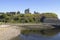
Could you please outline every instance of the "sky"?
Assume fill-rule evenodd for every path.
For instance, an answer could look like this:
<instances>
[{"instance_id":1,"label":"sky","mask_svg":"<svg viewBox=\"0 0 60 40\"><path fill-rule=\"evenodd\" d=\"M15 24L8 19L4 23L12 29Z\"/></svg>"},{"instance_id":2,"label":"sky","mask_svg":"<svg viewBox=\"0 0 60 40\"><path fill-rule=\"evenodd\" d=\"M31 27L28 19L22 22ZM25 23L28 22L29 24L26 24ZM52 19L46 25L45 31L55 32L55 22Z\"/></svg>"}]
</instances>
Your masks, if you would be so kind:
<instances>
[{"instance_id":1,"label":"sky","mask_svg":"<svg viewBox=\"0 0 60 40\"><path fill-rule=\"evenodd\" d=\"M24 13L24 10L28 8L31 10L29 11L33 13L35 11L42 13L45 12L52 12L57 14L60 19L60 0L0 0L0 12L4 12L17 11L21 11L19 12Z\"/></svg>"}]
</instances>

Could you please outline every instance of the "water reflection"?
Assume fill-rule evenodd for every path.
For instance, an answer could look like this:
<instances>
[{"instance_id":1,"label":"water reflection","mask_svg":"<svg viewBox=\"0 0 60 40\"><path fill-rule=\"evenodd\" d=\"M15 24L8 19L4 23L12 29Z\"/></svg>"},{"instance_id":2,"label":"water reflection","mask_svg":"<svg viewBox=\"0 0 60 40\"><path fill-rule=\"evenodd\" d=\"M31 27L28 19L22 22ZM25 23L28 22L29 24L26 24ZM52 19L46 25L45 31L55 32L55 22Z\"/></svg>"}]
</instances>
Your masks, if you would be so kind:
<instances>
[{"instance_id":1,"label":"water reflection","mask_svg":"<svg viewBox=\"0 0 60 40\"><path fill-rule=\"evenodd\" d=\"M31 32L27 34L22 34L16 37L11 39L12 40L60 40L60 30L59 29L56 29L52 30L46 30L42 32L38 33L33 33Z\"/></svg>"},{"instance_id":2,"label":"water reflection","mask_svg":"<svg viewBox=\"0 0 60 40\"><path fill-rule=\"evenodd\" d=\"M21 36L19 35L15 37L9 40L22 40Z\"/></svg>"},{"instance_id":3,"label":"water reflection","mask_svg":"<svg viewBox=\"0 0 60 40\"><path fill-rule=\"evenodd\" d=\"M39 33L44 36L44 35L49 36L53 36L58 34L59 32L60 34L60 30L59 29L56 29L52 30L46 30L42 32Z\"/></svg>"}]
</instances>

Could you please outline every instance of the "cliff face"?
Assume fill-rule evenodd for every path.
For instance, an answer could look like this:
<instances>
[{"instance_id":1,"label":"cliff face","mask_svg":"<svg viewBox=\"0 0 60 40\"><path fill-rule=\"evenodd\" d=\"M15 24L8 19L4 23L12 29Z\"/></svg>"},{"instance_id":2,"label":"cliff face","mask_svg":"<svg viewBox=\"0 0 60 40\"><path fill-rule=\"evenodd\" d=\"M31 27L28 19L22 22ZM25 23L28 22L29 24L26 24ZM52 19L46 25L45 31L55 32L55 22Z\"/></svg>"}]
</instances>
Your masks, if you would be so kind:
<instances>
[{"instance_id":1,"label":"cliff face","mask_svg":"<svg viewBox=\"0 0 60 40\"><path fill-rule=\"evenodd\" d=\"M44 23L60 23L60 20L56 18L45 18L44 21Z\"/></svg>"}]
</instances>

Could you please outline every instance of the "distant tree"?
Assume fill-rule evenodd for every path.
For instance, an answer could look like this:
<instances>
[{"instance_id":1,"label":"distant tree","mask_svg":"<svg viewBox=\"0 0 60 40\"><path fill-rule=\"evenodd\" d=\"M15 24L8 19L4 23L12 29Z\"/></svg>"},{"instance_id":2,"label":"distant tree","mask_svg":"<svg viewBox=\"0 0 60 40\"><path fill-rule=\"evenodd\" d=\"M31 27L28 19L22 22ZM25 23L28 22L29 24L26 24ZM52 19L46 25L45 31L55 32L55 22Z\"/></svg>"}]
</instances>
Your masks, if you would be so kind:
<instances>
[{"instance_id":1,"label":"distant tree","mask_svg":"<svg viewBox=\"0 0 60 40\"><path fill-rule=\"evenodd\" d=\"M34 14L39 14L39 12L34 11Z\"/></svg>"},{"instance_id":2,"label":"distant tree","mask_svg":"<svg viewBox=\"0 0 60 40\"><path fill-rule=\"evenodd\" d=\"M27 9L25 9L25 14L29 14L30 12L29 8Z\"/></svg>"},{"instance_id":3,"label":"distant tree","mask_svg":"<svg viewBox=\"0 0 60 40\"><path fill-rule=\"evenodd\" d=\"M2 19L6 17L5 13L4 15L3 13L1 16L0 14L0 19Z\"/></svg>"},{"instance_id":4,"label":"distant tree","mask_svg":"<svg viewBox=\"0 0 60 40\"><path fill-rule=\"evenodd\" d=\"M20 19L17 17L14 18L15 22L16 21Z\"/></svg>"},{"instance_id":5,"label":"distant tree","mask_svg":"<svg viewBox=\"0 0 60 40\"><path fill-rule=\"evenodd\" d=\"M20 11L17 11L17 14L20 14Z\"/></svg>"},{"instance_id":6,"label":"distant tree","mask_svg":"<svg viewBox=\"0 0 60 40\"><path fill-rule=\"evenodd\" d=\"M44 22L44 20L45 18L58 18L58 16L55 13L41 13L41 14L40 13L39 14L36 12L35 13L37 13L37 14L20 14L20 12L19 11L17 12L18 15L15 15L15 12L9 12L5 14L0 14L0 22L17 22L18 23L19 22L19 23L33 23L34 22L34 23ZM11 14L10 13L11 13ZM13 14L12 13L13 13ZM12 15L11 14L12 14Z\"/></svg>"},{"instance_id":7,"label":"distant tree","mask_svg":"<svg viewBox=\"0 0 60 40\"><path fill-rule=\"evenodd\" d=\"M20 14L20 17L24 17L24 14Z\"/></svg>"}]
</instances>

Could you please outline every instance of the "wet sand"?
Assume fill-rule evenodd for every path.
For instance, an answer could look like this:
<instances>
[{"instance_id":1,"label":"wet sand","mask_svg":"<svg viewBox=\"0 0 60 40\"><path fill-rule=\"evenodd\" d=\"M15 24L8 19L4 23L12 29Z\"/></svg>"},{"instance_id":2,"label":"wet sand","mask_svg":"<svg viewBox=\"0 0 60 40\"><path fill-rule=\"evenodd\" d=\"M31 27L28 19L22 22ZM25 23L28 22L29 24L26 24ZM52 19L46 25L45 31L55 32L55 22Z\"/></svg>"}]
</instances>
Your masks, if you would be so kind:
<instances>
[{"instance_id":1,"label":"wet sand","mask_svg":"<svg viewBox=\"0 0 60 40\"><path fill-rule=\"evenodd\" d=\"M10 40L10 39L15 37L19 35L20 33L20 29L17 29L16 26L4 25L0 25L0 40Z\"/></svg>"}]
</instances>

